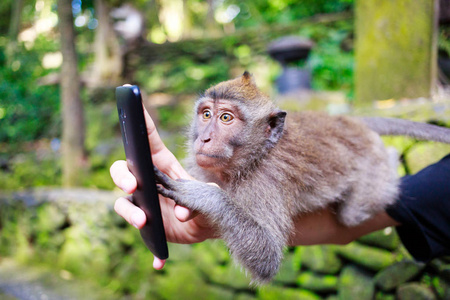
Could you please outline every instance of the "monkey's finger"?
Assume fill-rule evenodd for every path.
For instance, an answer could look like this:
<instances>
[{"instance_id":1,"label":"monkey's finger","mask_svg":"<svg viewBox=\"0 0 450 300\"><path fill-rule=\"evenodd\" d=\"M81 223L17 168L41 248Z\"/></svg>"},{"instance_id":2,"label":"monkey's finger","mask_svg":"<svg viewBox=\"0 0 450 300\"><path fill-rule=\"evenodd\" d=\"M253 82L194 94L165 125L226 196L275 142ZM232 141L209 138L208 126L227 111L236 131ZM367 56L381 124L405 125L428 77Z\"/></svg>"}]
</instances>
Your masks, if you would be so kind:
<instances>
[{"instance_id":1,"label":"monkey's finger","mask_svg":"<svg viewBox=\"0 0 450 300\"><path fill-rule=\"evenodd\" d=\"M157 189L158 193L167 198L169 198L173 200L177 203L179 202L180 198L178 197L178 193L172 190L170 190L161 185L157 185Z\"/></svg>"},{"instance_id":2,"label":"monkey's finger","mask_svg":"<svg viewBox=\"0 0 450 300\"><path fill-rule=\"evenodd\" d=\"M155 166L154 167L154 171L156 182L162 184L165 188L173 190L175 188L173 184L173 179L172 179L162 172Z\"/></svg>"},{"instance_id":3,"label":"monkey's finger","mask_svg":"<svg viewBox=\"0 0 450 300\"><path fill-rule=\"evenodd\" d=\"M146 221L146 217L144 212L139 208L133 204L127 199L123 197L121 197L116 200L114 207L114 210L123 218L130 224L138 229L140 229L145 225Z\"/></svg>"},{"instance_id":4,"label":"monkey's finger","mask_svg":"<svg viewBox=\"0 0 450 300\"><path fill-rule=\"evenodd\" d=\"M111 165L110 170L110 174L113 181L116 185L126 193L131 194L135 191L137 187L137 183L136 179L133 175L129 170L127 166L127 162L123 160L118 160Z\"/></svg>"}]
</instances>

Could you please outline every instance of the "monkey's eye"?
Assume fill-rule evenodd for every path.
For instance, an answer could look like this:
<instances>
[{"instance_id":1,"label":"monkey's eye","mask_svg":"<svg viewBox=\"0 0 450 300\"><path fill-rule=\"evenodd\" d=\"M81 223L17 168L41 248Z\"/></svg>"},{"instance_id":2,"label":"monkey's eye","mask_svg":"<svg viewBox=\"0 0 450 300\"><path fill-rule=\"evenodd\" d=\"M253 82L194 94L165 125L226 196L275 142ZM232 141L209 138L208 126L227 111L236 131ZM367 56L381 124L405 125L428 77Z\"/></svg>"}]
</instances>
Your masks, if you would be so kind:
<instances>
[{"instance_id":1,"label":"monkey's eye","mask_svg":"<svg viewBox=\"0 0 450 300\"><path fill-rule=\"evenodd\" d=\"M211 117L211 112L209 110L205 110L203 113L203 119L210 119Z\"/></svg>"},{"instance_id":2,"label":"monkey's eye","mask_svg":"<svg viewBox=\"0 0 450 300\"><path fill-rule=\"evenodd\" d=\"M229 122L235 118L230 114L226 113L225 113L220 116L220 120L223 122Z\"/></svg>"}]
</instances>

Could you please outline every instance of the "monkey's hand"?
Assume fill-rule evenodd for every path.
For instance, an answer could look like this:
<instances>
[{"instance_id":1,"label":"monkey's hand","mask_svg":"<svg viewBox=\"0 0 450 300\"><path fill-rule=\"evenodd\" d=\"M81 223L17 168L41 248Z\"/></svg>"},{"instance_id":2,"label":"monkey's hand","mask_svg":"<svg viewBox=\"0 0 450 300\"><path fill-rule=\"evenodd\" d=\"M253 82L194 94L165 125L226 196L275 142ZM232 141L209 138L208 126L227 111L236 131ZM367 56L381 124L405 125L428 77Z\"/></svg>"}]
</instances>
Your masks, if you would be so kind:
<instances>
[{"instance_id":1,"label":"monkey's hand","mask_svg":"<svg viewBox=\"0 0 450 300\"><path fill-rule=\"evenodd\" d=\"M233 256L251 273L254 280L261 283L270 281L277 272L282 258L282 250L285 243L278 238L281 234L271 231L264 223L257 220L244 209L233 202L226 192L217 186L194 180L182 180L184 179L173 180L156 168L154 169L158 184L158 192L162 195L172 199L178 204L199 212L203 214L212 224L216 225L220 236L225 240Z\"/></svg>"},{"instance_id":2,"label":"monkey's hand","mask_svg":"<svg viewBox=\"0 0 450 300\"><path fill-rule=\"evenodd\" d=\"M215 217L212 215L220 210L221 202L226 201L227 197L226 193L216 185L193 180L180 179L174 180L162 172L156 167L154 167L154 171L157 183L160 183L157 186L158 192L165 197L173 199L177 204L199 212L204 214L208 217Z\"/></svg>"}]
</instances>

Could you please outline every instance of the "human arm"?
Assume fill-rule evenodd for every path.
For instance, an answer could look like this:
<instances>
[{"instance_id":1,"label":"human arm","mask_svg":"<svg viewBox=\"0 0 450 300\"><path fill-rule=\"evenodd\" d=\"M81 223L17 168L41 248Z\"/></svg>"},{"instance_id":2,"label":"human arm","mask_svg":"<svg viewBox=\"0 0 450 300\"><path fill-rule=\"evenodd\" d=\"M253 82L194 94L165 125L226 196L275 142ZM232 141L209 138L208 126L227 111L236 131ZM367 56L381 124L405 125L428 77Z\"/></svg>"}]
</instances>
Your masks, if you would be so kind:
<instances>
[{"instance_id":1,"label":"human arm","mask_svg":"<svg viewBox=\"0 0 450 300\"><path fill-rule=\"evenodd\" d=\"M400 196L394 204L367 221L357 226L348 228L338 223L332 210L328 209L299 216L295 221L296 232L291 236L290 245L305 245L331 243L338 244L345 244L371 232L391 226L395 226L401 240L405 247L416 260L426 262L436 257L450 255L450 154L446 157L414 174L401 178L400 185Z\"/></svg>"},{"instance_id":2,"label":"human arm","mask_svg":"<svg viewBox=\"0 0 450 300\"><path fill-rule=\"evenodd\" d=\"M337 244L341 245L346 244L362 236L387 227L400 225L399 223L391 217L384 211L379 213L370 219L361 224L354 227L347 227L343 225L337 220L336 215L332 208L329 207L324 209L309 213L297 216L294 220L294 226L295 230L292 234L289 240L289 245L293 246L302 245L331 244Z\"/></svg>"}]
</instances>

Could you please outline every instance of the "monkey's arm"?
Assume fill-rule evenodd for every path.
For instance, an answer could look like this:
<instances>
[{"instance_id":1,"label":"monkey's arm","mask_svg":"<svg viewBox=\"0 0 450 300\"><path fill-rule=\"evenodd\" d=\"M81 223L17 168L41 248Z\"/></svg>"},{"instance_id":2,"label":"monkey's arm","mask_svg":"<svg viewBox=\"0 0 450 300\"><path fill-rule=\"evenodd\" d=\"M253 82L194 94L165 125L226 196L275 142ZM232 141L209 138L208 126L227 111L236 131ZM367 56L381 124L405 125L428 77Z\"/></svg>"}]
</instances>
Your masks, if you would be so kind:
<instances>
[{"instance_id":1,"label":"monkey's arm","mask_svg":"<svg viewBox=\"0 0 450 300\"><path fill-rule=\"evenodd\" d=\"M158 192L164 196L172 199L178 204L199 212L205 215L217 228L221 236L225 241L234 257L247 269L251 272L253 279L259 282L268 282L277 273L282 257L282 252L284 245L276 235L273 228L268 228L261 222L252 217L245 209L237 205L225 191L216 186L202 182L193 180L173 180L156 168L155 173L157 180L161 185L158 188Z\"/></svg>"}]
</instances>

